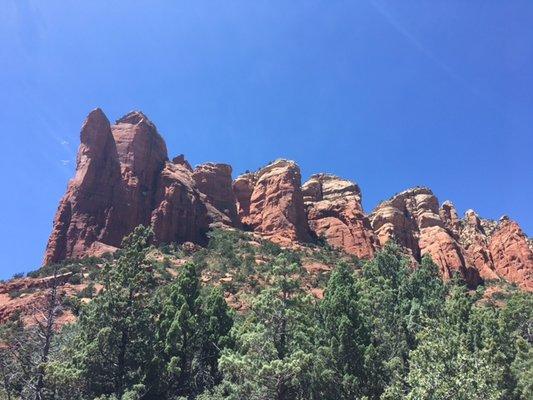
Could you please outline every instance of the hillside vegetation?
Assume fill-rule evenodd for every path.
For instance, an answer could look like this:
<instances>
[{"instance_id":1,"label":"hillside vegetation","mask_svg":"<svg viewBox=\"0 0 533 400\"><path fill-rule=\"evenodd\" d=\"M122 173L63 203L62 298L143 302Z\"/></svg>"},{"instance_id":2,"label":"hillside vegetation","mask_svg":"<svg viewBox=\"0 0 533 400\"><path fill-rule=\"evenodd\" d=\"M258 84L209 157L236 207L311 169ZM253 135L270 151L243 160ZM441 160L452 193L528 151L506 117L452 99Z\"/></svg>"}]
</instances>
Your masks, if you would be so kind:
<instances>
[{"instance_id":1,"label":"hillside vegetation","mask_svg":"<svg viewBox=\"0 0 533 400\"><path fill-rule=\"evenodd\" d=\"M113 256L51 265L30 275L35 278L51 277L46 293L30 319L22 313L15 313L0 328L0 399L156 400L162 399L235 400L401 399L462 400L533 399L533 295L509 286L480 286L476 291L468 290L458 276L444 283L435 264L426 256L416 269L400 247L390 242L369 261L363 261L325 245L310 245L288 250L245 232L228 230L212 231L208 247L200 248L190 244L151 246L151 229L139 227L123 241L123 247ZM60 291L59 277L67 277L75 291Z\"/></svg>"}]
</instances>

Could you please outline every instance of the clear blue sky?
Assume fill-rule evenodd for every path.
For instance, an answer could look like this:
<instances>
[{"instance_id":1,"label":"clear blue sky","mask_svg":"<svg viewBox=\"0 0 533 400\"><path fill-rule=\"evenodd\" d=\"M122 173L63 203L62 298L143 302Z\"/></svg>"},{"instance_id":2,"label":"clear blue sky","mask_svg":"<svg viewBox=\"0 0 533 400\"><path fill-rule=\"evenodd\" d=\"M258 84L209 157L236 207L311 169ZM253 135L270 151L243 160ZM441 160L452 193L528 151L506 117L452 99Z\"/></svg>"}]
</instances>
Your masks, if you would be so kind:
<instances>
[{"instance_id":1,"label":"clear blue sky","mask_svg":"<svg viewBox=\"0 0 533 400\"><path fill-rule=\"evenodd\" d=\"M498 218L505 213L517 220L528 234L533 235L533 2L529 1L234 1L89 1L85 2L6 0L0 10L0 165L2 189L0 213L0 278L39 267L57 205L73 172L81 124L89 111L99 105L113 121L132 109L141 109L154 121L169 146L170 157L183 152L194 165L208 160L231 163L236 175L279 157L294 159L300 164L304 178L316 172L329 172L357 181L362 189L366 211L398 191L417 185L430 186L441 201L452 199L460 213L471 207L484 217Z\"/></svg>"}]
</instances>

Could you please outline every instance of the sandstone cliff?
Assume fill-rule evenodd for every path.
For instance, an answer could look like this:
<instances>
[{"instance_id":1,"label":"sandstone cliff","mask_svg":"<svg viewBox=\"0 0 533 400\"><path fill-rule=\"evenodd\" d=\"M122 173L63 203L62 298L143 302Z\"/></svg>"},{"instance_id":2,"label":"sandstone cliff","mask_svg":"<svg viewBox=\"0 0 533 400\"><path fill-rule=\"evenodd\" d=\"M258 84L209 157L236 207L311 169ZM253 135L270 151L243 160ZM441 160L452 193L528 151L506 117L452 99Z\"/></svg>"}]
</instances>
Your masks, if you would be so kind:
<instances>
[{"instance_id":1,"label":"sandstone cliff","mask_svg":"<svg viewBox=\"0 0 533 400\"><path fill-rule=\"evenodd\" d=\"M373 212L370 217L372 227L376 233L380 246L393 239L410 251L413 257L418 260L426 254L430 255L440 268L441 273L445 279L449 279L454 272L459 272L470 284L474 285L480 282L478 271L466 264L462 250L459 245L445 225L439 214L439 202L429 188L416 188L407 190L380 204Z\"/></svg>"},{"instance_id":2,"label":"sandstone cliff","mask_svg":"<svg viewBox=\"0 0 533 400\"><path fill-rule=\"evenodd\" d=\"M363 211L361 203L361 193L359 187L354 183L328 174L319 174L311 177L302 187L310 227L315 233L317 237L322 237L331 245L342 249L361 258L369 259L373 256L376 246L374 234L368 220Z\"/></svg>"},{"instance_id":3,"label":"sandstone cliff","mask_svg":"<svg viewBox=\"0 0 533 400\"><path fill-rule=\"evenodd\" d=\"M112 125L99 108L90 113L83 125L75 175L59 205L45 255L45 263L111 252L120 246L122 238L140 224L152 225L156 243L182 242L205 243L208 230L214 227L244 229L286 246L302 243L315 243L323 239L332 246L364 259L369 259L389 240L395 240L418 262L427 253L437 263L444 279L448 279L455 273L461 274L471 286L475 286L483 281L504 280L533 291L533 258L532 243L521 230L517 223L505 218L497 222L482 219L471 209L461 219L452 203L447 201L441 205L430 189L420 187L407 190L378 205L369 216L364 213L361 202L361 192L356 183L325 173L314 175L302 185L300 169L295 162L281 159L271 163L255 172L243 174L232 181L232 168L227 164L205 163L193 169L182 155L169 162L166 146L153 123L141 112L131 112Z\"/></svg>"},{"instance_id":4,"label":"sandstone cliff","mask_svg":"<svg viewBox=\"0 0 533 400\"><path fill-rule=\"evenodd\" d=\"M239 206L239 214L244 224L252 230L276 242L288 245L296 241L307 242L312 240L305 210L301 188L301 176L299 167L292 161L280 159L266 166L255 173L238 178L233 186Z\"/></svg>"},{"instance_id":5,"label":"sandstone cliff","mask_svg":"<svg viewBox=\"0 0 533 400\"><path fill-rule=\"evenodd\" d=\"M120 246L122 238L140 224L153 225L156 241L161 242L203 241L208 227L208 210L195 186L191 171L181 158L175 163L168 161L166 145L154 126L145 115L139 112L131 112L111 125L101 110L97 109L90 113L82 128L75 178L70 182L56 214L53 230L49 240L45 256L45 263L57 262L69 258L76 258L89 255L99 255Z\"/></svg>"}]
</instances>

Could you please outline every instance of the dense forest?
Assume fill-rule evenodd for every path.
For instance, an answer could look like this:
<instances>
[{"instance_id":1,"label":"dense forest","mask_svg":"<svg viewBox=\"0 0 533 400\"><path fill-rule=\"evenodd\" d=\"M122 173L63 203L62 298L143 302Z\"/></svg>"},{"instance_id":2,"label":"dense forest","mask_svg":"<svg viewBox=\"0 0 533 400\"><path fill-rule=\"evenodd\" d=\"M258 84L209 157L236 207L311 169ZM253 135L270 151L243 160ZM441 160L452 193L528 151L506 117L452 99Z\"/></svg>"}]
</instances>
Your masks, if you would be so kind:
<instances>
[{"instance_id":1,"label":"dense forest","mask_svg":"<svg viewBox=\"0 0 533 400\"><path fill-rule=\"evenodd\" d=\"M265 243L258 247L246 244L236 231L213 231L208 247L197 251L172 274L168 272L168 259L157 261L150 257L150 229L140 227L125 239L121 250L87 270L90 282L80 296L60 296L52 284L35 324L24 323L20 315L0 326L0 399L50 399L149 400L162 399L234 400L351 399L486 399L533 399L533 295L511 288L488 297L490 285L469 289L458 278L443 282L433 261L425 257L416 269L400 247L390 243L369 262L338 256L325 245L318 253L336 265L331 272L316 279L323 279L323 297L312 296L304 283L306 274L298 253ZM210 269L221 273L231 268L235 281L218 285L206 284L201 277ZM244 287L249 291L246 306L236 310L229 305L224 293ZM76 321L58 328L56 317L67 307L77 316ZM66 262L33 273L54 277L68 267ZM269 262L258 267L251 260L259 252L269 253ZM179 258L180 247L173 245L162 250Z\"/></svg>"}]
</instances>

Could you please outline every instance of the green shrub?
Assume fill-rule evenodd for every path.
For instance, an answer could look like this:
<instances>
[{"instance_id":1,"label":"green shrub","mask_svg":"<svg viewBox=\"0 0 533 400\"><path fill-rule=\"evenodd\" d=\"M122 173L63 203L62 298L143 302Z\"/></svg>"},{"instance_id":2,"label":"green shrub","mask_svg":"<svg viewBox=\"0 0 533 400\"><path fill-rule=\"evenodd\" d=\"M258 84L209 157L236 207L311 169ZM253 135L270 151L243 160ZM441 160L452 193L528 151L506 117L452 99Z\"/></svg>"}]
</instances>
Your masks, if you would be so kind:
<instances>
[{"instance_id":1,"label":"green shrub","mask_svg":"<svg viewBox=\"0 0 533 400\"><path fill-rule=\"evenodd\" d=\"M96 291L95 286L93 282L91 282L77 294L77 297L81 299L82 298L93 298L94 295Z\"/></svg>"},{"instance_id":2,"label":"green shrub","mask_svg":"<svg viewBox=\"0 0 533 400\"><path fill-rule=\"evenodd\" d=\"M17 298L21 296L24 292L20 290L13 290L8 293L8 294L11 299Z\"/></svg>"},{"instance_id":3,"label":"green shrub","mask_svg":"<svg viewBox=\"0 0 533 400\"><path fill-rule=\"evenodd\" d=\"M70 277L68 280L69 283L75 285L81 284L83 277L81 273L76 273L71 276Z\"/></svg>"}]
</instances>

